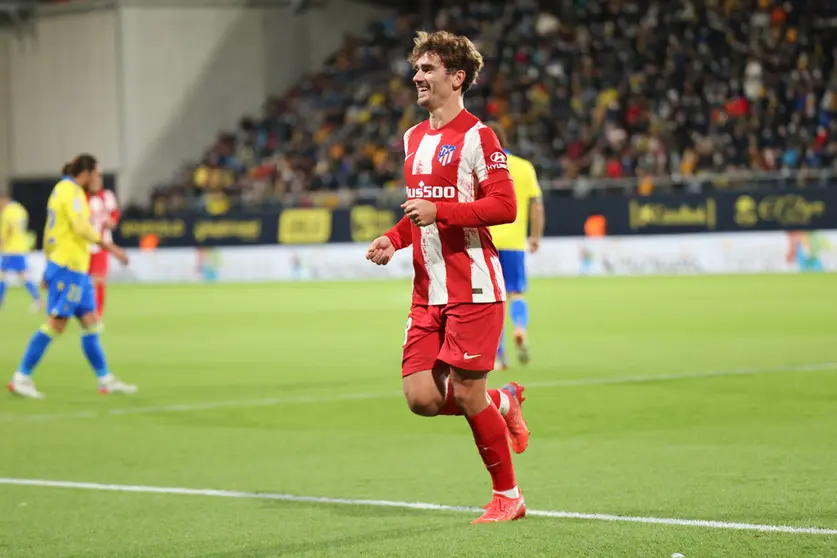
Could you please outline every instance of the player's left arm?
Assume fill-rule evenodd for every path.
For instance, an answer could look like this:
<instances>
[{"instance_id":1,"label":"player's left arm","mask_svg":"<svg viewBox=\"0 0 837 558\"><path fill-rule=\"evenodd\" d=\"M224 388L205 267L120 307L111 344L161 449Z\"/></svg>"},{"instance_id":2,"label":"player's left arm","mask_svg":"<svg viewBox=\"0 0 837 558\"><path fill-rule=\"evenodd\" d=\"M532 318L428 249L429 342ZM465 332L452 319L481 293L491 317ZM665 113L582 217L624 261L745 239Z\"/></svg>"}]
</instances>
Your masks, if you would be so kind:
<instances>
[{"instance_id":1,"label":"player's left arm","mask_svg":"<svg viewBox=\"0 0 837 558\"><path fill-rule=\"evenodd\" d=\"M95 244L99 244L102 240L100 235L93 226L89 218L84 212L84 206L86 200L78 196L65 194L61 202L60 210L68 221L74 233L90 243Z\"/></svg>"},{"instance_id":2,"label":"player's left arm","mask_svg":"<svg viewBox=\"0 0 837 558\"><path fill-rule=\"evenodd\" d=\"M516 218L517 204L513 181L509 172L506 157L494 132L488 126L479 129L481 149L475 150L473 154L467 153L462 156L473 158L471 164L483 195L480 199L470 202L437 204L436 221L442 224L465 227L479 227L500 225L514 222Z\"/></svg>"},{"instance_id":3,"label":"player's left arm","mask_svg":"<svg viewBox=\"0 0 837 558\"><path fill-rule=\"evenodd\" d=\"M109 229L114 230L117 226L122 215L115 196L111 191L107 190L105 194L107 201L107 206L109 210L109 218L110 216Z\"/></svg>"},{"instance_id":4,"label":"player's left arm","mask_svg":"<svg viewBox=\"0 0 837 558\"><path fill-rule=\"evenodd\" d=\"M530 164L531 172L530 213L531 233L529 241L530 245L530 251L533 253L537 251L545 230L545 213L542 190L539 184L534 166Z\"/></svg>"}]
</instances>

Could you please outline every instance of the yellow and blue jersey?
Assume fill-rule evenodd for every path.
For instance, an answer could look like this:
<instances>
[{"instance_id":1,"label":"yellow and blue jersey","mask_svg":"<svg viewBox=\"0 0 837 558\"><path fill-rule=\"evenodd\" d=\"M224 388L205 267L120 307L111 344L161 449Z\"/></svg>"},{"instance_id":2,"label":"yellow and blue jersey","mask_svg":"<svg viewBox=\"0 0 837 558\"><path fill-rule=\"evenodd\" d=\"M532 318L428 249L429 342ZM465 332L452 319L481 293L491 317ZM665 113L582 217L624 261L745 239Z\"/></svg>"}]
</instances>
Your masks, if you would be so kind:
<instances>
[{"instance_id":1,"label":"yellow and blue jersey","mask_svg":"<svg viewBox=\"0 0 837 558\"><path fill-rule=\"evenodd\" d=\"M542 191L538 181L534 166L527 160L507 153L508 167L513 180L517 201L517 215L515 221L511 223L490 227L490 232L495 246L498 250L500 262L507 291L511 294L525 293L527 286L525 267L525 258L529 228L529 213L532 201L542 196Z\"/></svg>"},{"instance_id":2,"label":"yellow and blue jersey","mask_svg":"<svg viewBox=\"0 0 837 558\"><path fill-rule=\"evenodd\" d=\"M47 209L47 221L44 234L44 250L48 260L71 271L82 273L88 273L90 261L90 244L100 242L100 236L93 227L90 221L90 213L86 195L83 189L71 179L64 178L56 184L49 198Z\"/></svg>"},{"instance_id":3,"label":"yellow and blue jersey","mask_svg":"<svg viewBox=\"0 0 837 558\"><path fill-rule=\"evenodd\" d=\"M0 213L0 253L22 255L28 253L30 249L28 231L29 216L25 208L19 202L9 202Z\"/></svg>"},{"instance_id":4,"label":"yellow and blue jersey","mask_svg":"<svg viewBox=\"0 0 837 558\"><path fill-rule=\"evenodd\" d=\"M525 251L527 247L529 220L529 212L532 200L542 197L542 191L538 181L536 172L532 163L525 159L509 154L507 160L508 168L514 183L514 188L517 200L517 215L514 222L490 227L490 231L494 245L499 250L510 250Z\"/></svg>"},{"instance_id":5,"label":"yellow and blue jersey","mask_svg":"<svg viewBox=\"0 0 837 558\"><path fill-rule=\"evenodd\" d=\"M28 224L29 218L28 213L22 205L16 202L9 202L0 213L0 271L22 273L27 271L26 255L30 250L30 241L28 233Z\"/></svg>"},{"instance_id":6,"label":"yellow and blue jersey","mask_svg":"<svg viewBox=\"0 0 837 558\"><path fill-rule=\"evenodd\" d=\"M72 316L80 317L96 310L94 292L91 280L88 274L90 261L90 244L100 242L100 236L93 227L90 221L90 213L86 195L83 189L71 179L65 178L56 184L50 196L47 207L47 221L44 234L44 251L47 258L47 265L44 275L44 280L48 285L47 310L51 316L66 318Z\"/></svg>"}]
</instances>

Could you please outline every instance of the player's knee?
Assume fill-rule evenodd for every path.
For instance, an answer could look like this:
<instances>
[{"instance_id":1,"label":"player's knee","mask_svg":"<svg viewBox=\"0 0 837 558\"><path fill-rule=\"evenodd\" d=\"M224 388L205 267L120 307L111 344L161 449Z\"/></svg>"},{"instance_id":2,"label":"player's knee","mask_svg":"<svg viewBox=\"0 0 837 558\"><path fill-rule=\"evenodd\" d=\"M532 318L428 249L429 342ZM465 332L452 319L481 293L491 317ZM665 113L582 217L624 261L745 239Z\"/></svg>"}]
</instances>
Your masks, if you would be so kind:
<instances>
[{"instance_id":1,"label":"player's knee","mask_svg":"<svg viewBox=\"0 0 837 558\"><path fill-rule=\"evenodd\" d=\"M93 311L84 314L78 319L82 328L89 331L98 328L100 325L99 320L97 314Z\"/></svg>"},{"instance_id":2,"label":"player's knee","mask_svg":"<svg viewBox=\"0 0 837 558\"><path fill-rule=\"evenodd\" d=\"M405 387L404 393L406 402L412 413L421 416L430 417L435 416L439 413L444 402L438 393L432 393L422 390L411 389Z\"/></svg>"},{"instance_id":3,"label":"player's knee","mask_svg":"<svg viewBox=\"0 0 837 558\"><path fill-rule=\"evenodd\" d=\"M460 382L454 381L452 384L454 398L458 406L464 410L466 414L471 414L484 407L486 399L486 393L484 384L469 382Z\"/></svg>"},{"instance_id":4,"label":"player's knee","mask_svg":"<svg viewBox=\"0 0 837 558\"><path fill-rule=\"evenodd\" d=\"M49 319L45 325L40 328L42 332L52 337L60 336L64 331L66 327L66 321L61 320L57 319Z\"/></svg>"}]
</instances>

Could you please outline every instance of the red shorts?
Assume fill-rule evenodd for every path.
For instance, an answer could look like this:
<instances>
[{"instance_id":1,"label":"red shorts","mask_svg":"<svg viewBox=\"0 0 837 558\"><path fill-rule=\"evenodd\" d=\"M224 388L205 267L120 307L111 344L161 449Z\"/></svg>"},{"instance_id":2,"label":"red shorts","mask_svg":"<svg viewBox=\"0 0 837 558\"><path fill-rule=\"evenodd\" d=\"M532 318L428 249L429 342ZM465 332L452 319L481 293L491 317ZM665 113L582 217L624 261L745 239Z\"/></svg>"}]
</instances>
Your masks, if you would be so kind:
<instances>
[{"instance_id":1,"label":"red shorts","mask_svg":"<svg viewBox=\"0 0 837 558\"><path fill-rule=\"evenodd\" d=\"M107 277L109 258L109 252L101 251L91 255L89 274L92 276Z\"/></svg>"},{"instance_id":2,"label":"red shorts","mask_svg":"<svg viewBox=\"0 0 837 558\"><path fill-rule=\"evenodd\" d=\"M402 361L402 377L421 371L434 369L440 362L464 370L485 372L493 370L504 322L505 306L503 302L490 303L459 303L442 306L413 305L407 321Z\"/></svg>"}]
</instances>

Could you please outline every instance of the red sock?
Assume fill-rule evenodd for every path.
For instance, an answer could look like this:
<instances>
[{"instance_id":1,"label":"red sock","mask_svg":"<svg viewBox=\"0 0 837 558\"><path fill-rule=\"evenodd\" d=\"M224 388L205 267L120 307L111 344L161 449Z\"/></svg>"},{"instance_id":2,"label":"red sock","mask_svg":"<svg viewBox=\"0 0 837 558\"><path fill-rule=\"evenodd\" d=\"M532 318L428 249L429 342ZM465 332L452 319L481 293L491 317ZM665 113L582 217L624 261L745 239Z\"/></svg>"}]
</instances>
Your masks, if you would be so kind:
<instances>
[{"instance_id":1,"label":"red sock","mask_svg":"<svg viewBox=\"0 0 837 558\"><path fill-rule=\"evenodd\" d=\"M499 389L488 389L487 392L492 401L493 405L499 409L501 402L500 393Z\"/></svg>"},{"instance_id":2,"label":"red sock","mask_svg":"<svg viewBox=\"0 0 837 558\"><path fill-rule=\"evenodd\" d=\"M450 380L447 381L447 390L446 399L444 405L438 414L441 415L456 416L460 416L464 414L462 410L456 402L454 396L453 389ZM493 405L499 409L500 404L500 394L498 389L490 389L487 392L492 401Z\"/></svg>"},{"instance_id":3,"label":"red sock","mask_svg":"<svg viewBox=\"0 0 837 558\"><path fill-rule=\"evenodd\" d=\"M97 312L98 317L101 318L103 313L105 301L105 293L106 285L103 283L97 283L95 287L95 291Z\"/></svg>"},{"instance_id":4,"label":"red sock","mask_svg":"<svg viewBox=\"0 0 837 558\"><path fill-rule=\"evenodd\" d=\"M495 492L502 492L514 489L516 485L514 470L506 430L506 423L496 406L488 405L486 409L477 414L467 418L480 454L492 479L493 488Z\"/></svg>"}]
</instances>

